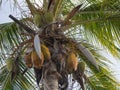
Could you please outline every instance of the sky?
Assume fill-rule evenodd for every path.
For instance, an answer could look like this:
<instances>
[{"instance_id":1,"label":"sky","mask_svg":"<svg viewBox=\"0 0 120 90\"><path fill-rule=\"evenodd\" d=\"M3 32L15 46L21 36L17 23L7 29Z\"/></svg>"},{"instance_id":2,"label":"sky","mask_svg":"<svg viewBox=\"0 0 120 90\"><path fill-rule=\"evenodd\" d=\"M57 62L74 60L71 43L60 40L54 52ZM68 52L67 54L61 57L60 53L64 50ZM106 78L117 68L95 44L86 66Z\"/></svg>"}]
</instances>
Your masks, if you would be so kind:
<instances>
[{"instance_id":1,"label":"sky","mask_svg":"<svg viewBox=\"0 0 120 90\"><path fill-rule=\"evenodd\" d=\"M0 24L9 22L13 21L9 18L10 13L11 14L16 17L20 16L19 15L19 11L16 11L12 10L11 6L12 7L11 5L10 7L10 2L4 2L7 0L3 0L2 8L1 6L0 9ZM110 66L113 72L113 74L120 82L120 60L119 60L111 55L111 54L106 51L104 51L103 55L107 57L113 64L111 65ZM17 0L21 3L22 3L22 0Z\"/></svg>"},{"instance_id":2,"label":"sky","mask_svg":"<svg viewBox=\"0 0 120 90\"><path fill-rule=\"evenodd\" d=\"M0 23L5 23L9 21L9 22L12 21L8 16L10 16L8 15L14 12L11 10L8 2L6 3L7 2L3 2L2 7L0 7Z\"/></svg>"}]
</instances>

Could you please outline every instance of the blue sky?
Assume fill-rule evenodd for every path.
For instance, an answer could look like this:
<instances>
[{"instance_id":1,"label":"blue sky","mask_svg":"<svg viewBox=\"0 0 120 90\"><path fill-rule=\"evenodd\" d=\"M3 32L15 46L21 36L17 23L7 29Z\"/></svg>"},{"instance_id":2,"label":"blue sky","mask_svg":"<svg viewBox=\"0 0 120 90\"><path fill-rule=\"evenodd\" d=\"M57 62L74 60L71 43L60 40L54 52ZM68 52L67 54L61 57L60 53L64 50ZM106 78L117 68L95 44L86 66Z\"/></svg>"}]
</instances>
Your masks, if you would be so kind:
<instances>
[{"instance_id":1,"label":"blue sky","mask_svg":"<svg viewBox=\"0 0 120 90\"><path fill-rule=\"evenodd\" d=\"M12 20L8 17L10 13L11 14L16 17L20 16L17 14L19 14L18 10L17 12L13 10L12 9L9 2L5 3L7 2L3 2L3 4L1 8L0 9L0 24L3 23L11 22ZM104 51L104 56L106 56L112 63L113 61L113 65L110 65L110 66L112 70L113 71L114 71L113 75L117 77L116 78L120 81L120 60L119 60L108 53L109 52ZM17 1L21 1L23 0L19 0ZM2 1L7 1L5 0L4 0Z\"/></svg>"}]
</instances>

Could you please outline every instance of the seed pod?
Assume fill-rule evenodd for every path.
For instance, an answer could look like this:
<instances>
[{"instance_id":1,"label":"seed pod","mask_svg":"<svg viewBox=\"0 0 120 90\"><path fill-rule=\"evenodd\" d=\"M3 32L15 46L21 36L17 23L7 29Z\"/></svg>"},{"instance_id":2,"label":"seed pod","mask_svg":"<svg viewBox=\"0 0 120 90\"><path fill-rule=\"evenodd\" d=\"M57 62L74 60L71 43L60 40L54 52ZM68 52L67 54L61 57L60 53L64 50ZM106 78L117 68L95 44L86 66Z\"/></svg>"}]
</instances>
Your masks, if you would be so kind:
<instances>
[{"instance_id":1,"label":"seed pod","mask_svg":"<svg viewBox=\"0 0 120 90\"><path fill-rule=\"evenodd\" d=\"M66 66L69 73L73 73L72 72L77 70L78 60L78 59L74 53L72 52L71 52L68 57L66 62Z\"/></svg>"},{"instance_id":2,"label":"seed pod","mask_svg":"<svg viewBox=\"0 0 120 90\"><path fill-rule=\"evenodd\" d=\"M13 67L11 73L11 81L13 81L19 73L20 70L19 65L19 56L18 56L14 58L13 63Z\"/></svg>"},{"instance_id":3,"label":"seed pod","mask_svg":"<svg viewBox=\"0 0 120 90\"><path fill-rule=\"evenodd\" d=\"M43 24L42 19L43 17L39 14L35 14L33 18L33 20L37 27L41 27Z\"/></svg>"},{"instance_id":4,"label":"seed pod","mask_svg":"<svg viewBox=\"0 0 120 90\"><path fill-rule=\"evenodd\" d=\"M11 72L14 64L14 60L13 62L12 58L8 58L6 61L6 67L9 72Z\"/></svg>"},{"instance_id":5,"label":"seed pod","mask_svg":"<svg viewBox=\"0 0 120 90\"><path fill-rule=\"evenodd\" d=\"M42 52L41 55L41 59L39 58L35 50L33 52L32 50L31 57L32 61L35 68L40 69L42 66L44 61L44 57Z\"/></svg>"},{"instance_id":6,"label":"seed pod","mask_svg":"<svg viewBox=\"0 0 120 90\"><path fill-rule=\"evenodd\" d=\"M25 53L24 57L25 63L28 68L32 68L33 64L31 58L31 52L27 53Z\"/></svg>"},{"instance_id":7,"label":"seed pod","mask_svg":"<svg viewBox=\"0 0 120 90\"><path fill-rule=\"evenodd\" d=\"M78 72L80 76L83 76L84 75L85 67L85 62L82 61L78 63L77 72L77 74Z\"/></svg>"},{"instance_id":8,"label":"seed pod","mask_svg":"<svg viewBox=\"0 0 120 90\"><path fill-rule=\"evenodd\" d=\"M51 55L49 49L50 48L48 48L44 45L42 43L41 48L41 50L44 56L45 60L50 60L51 59Z\"/></svg>"},{"instance_id":9,"label":"seed pod","mask_svg":"<svg viewBox=\"0 0 120 90\"><path fill-rule=\"evenodd\" d=\"M47 14L46 12L44 16L46 21L48 23L49 23L53 21L53 14L49 12L47 12Z\"/></svg>"}]
</instances>

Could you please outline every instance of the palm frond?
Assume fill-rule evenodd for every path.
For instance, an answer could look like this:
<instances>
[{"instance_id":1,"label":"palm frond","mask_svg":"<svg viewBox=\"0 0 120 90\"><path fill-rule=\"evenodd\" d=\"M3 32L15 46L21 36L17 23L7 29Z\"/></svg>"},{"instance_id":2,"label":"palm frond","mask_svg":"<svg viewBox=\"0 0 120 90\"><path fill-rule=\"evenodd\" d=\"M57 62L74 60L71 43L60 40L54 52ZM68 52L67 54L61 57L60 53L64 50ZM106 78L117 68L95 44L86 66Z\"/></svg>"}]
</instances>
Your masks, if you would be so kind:
<instances>
[{"instance_id":1,"label":"palm frond","mask_svg":"<svg viewBox=\"0 0 120 90\"><path fill-rule=\"evenodd\" d=\"M120 84L117 82L116 83L116 79L110 76L112 75L110 73L112 72L109 72L109 70L105 68L101 67L102 71L101 72L94 75L90 77L89 78L89 82L91 83L89 83L91 87L93 87L99 90L100 89L101 90L102 89L107 90L108 89L112 90L116 90L118 86L119 88ZM96 79L95 80L95 78L96 78ZM97 84L96 85L96 83L97 83Z\"/></svg>"},{"instance_id":2,"label":"palm frond","mask_svg":"<svg viewBox=\"0 0 120 90\"><path fill-rule=\"evenodd\" d=\"M35 76L32 71L33 70L28 70L27 72L23 73L26 68L25 64L23 62L23 58L21 58L20 61L19 65L20 69L20 71L18 75L16 76L18 77L14 77L16 78L12 81L11 80L11 72L10 72L6 69L6 65L1 68L0 70L1 72L0 71L0 76L1 80L0 78L0 84L2 84L2 86L3 90L10 89L11 90L15 89L22 90L20 89L25 90L27 90L31 88L31 89L35 89L36 84L35 83L35 77L33 76Z\"/></svg>"},{"instance_id":3,"label":"palm frond","mask_svg":"<svg viewBox=\"0 0 120 90\"><path fill-rule=\"evenodd\" d=\"M37 13L37 9L35 7L30 1L31 0L26 0L28 7L32 15L33 15Z\"/></svg>"},{"instance_id":4,"label":"palm frond","mask_svg":"<svg viewBox=\"0 0 120 90\"><path fill-rule=\"evenodd\" d=\"M67 0L58 0L60 1L56 1L56 3L54 13L54 18L57 19L61 13L62 10L61 10L65 4L65 1Z\"/></svg>"},{"instance_id":5,"label":"palm frond","mask_svg":"<svg viewBox=\"0 0 120 90\"><path fill-rule=\"evenodd\" d=\"M0 35L0 49L2 53L3 54L0 54L4 56L5 54L9 55L10 54L12 53L11 50L12 49L18 48L16 47L20 45L19 44L25 40L26 38L27 40L27 37L23 35L22 36L23 31L22 28L19 27L19 26L12 22L9 23L1 24L0 27L0 32L1 30ZM6 52L7 50L8 52ZM9 52L9 54L7 53Z\"/></svg>"},{"instance_id":6,"label":"palm frond","mask_svg":"<svg viewBox=\"0 0 120 90\"><path fill-rule=\"evenodd\" d=\"M73 21L74 22L63 29L68 30L68 28L75 27L79 25L81 25L84 29L83 34L84 32L84 36L86 36L86 39L90 41L93 43L95 43L97 38L98 42L99 42L104 46L109 49L112 53L112 54L117 55L116 52L117 52L115 48L113 47L115 47L115 43L119 44L119 28L120 30L119 25L120 25L119 21L120 17L120 12L118 10L120 9L119 4L118 6L119 1L113 2L111 0L111 3L108 3L107 7L102 7L102 5L104 2L95 3L91 4L88 6L81 8L81 9L77 15L72 19ZM111 42L111 45L109 45L107 41ZM113 5L111 9L110 5ZM95 42L93 42L91 41L95 41Z\"/></svg>"},{"instance_id":7,"label":"palm frond","mask_svg":"<svg viewBox=\"0 0 120 90\"><path fill-rule=\"evenodd\" d=\"M96 51L95 47L85 42L83 42L83 46L84 45L89 49L93 56L95 56L95 60L96 59L98 64L100 68L100 72L98 72L93 68L88 66L91 64L84 58L80 55L80 60L81 60L85 61L87 65L90 69L91 74L91 76L89 72L87 73L86 71L86 73L88 76L88 85L89 83L91 87L96 90L96 89L103 88L105 90L109 89L112 90L116 90L116 88L120 86L120 85L117 81L115 77L112 76L112 70L111 72L109 68L111 67L108 65L108 61L107 58L106 58L103 56L99 54L99 50L97 49ZM113 64L110 62L109 62L109 63Z\"/></svg>"}]
</instances>

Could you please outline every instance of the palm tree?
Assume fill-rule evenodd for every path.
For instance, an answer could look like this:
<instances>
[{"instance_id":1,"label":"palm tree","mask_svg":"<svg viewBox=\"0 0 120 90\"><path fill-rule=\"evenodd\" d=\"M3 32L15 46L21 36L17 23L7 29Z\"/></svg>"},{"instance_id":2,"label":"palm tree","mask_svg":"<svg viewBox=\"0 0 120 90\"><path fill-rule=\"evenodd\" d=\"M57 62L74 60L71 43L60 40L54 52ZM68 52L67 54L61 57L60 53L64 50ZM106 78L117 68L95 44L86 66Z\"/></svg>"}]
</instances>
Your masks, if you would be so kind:
<instances>
[{"instance_id":1,"label":"palm tree","mask_svg":"<svg viewBox=\"0 0 120 90\"><path fill-rule=\"evenodd\" d=\"M115 46L120 44L119 39L120 33L119 35L120 23L119 21L120 17L120 1L114 0L78 0L75 2L68 0L42 0L39 1L43 4L40 5L33 0L25 0L28 10L24 12L21 5L15 0L14 0L16 7L17 5L21 12L21 19L16 19L13 15L8 16L15 22L5 23L0 25L0 31L1 29L0 38L0 50L1 54L0 65L1 65L0 70L0 85L3 90L34 90L36 86L36 82L40 89L47 90L58 90L58 89L62 90L73 89L77 87L77 89L88 90L116 90L120 86L116 80L111 73L109 65L110 61L105 58L104 56L100 55L99 51L101 51L98 46L98 45L105 49L110 51L114 55L117 57L119 56L119 49Z\"/></svg>"}]
</instances>

